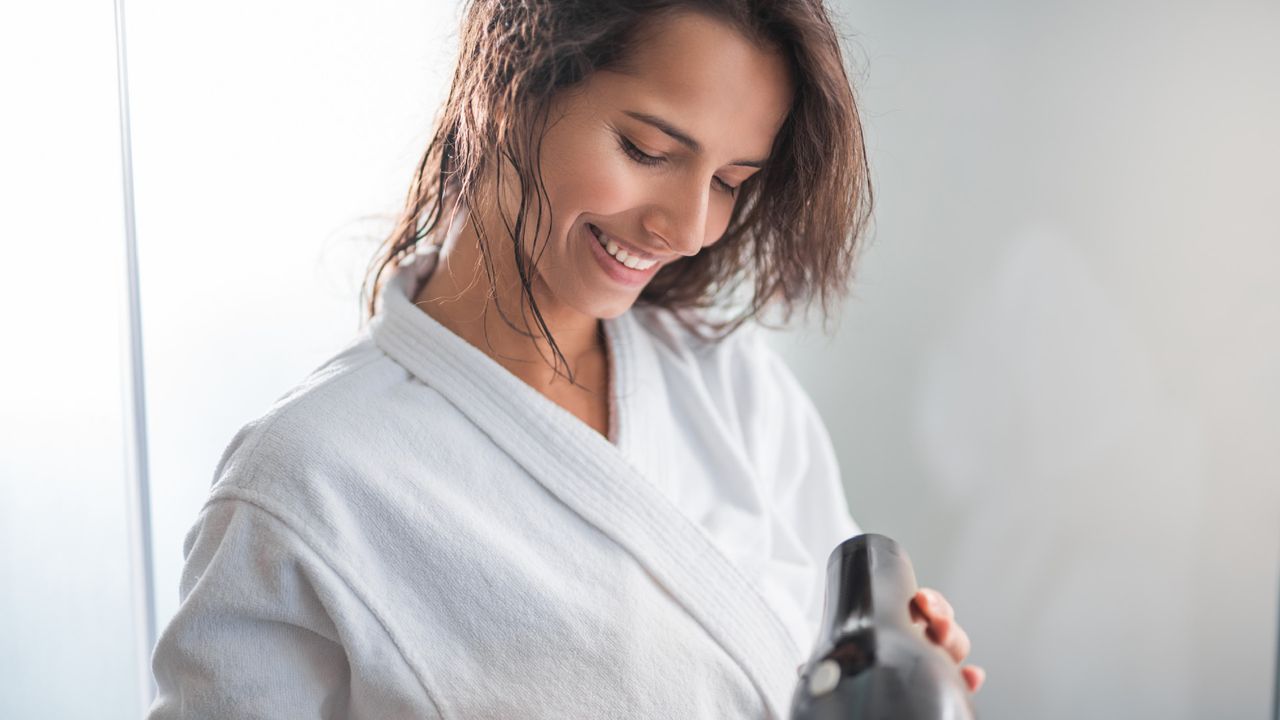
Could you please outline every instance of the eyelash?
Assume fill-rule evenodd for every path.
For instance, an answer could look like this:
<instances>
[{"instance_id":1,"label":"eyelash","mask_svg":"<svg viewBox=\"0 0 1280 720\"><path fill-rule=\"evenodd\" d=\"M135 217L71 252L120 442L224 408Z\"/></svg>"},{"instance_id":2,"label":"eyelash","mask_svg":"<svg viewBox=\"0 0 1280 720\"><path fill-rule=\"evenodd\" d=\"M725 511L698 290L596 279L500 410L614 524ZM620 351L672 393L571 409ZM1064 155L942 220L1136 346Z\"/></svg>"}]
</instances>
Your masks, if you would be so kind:
<instances>
[{"instance_id":1,"label":"eyelash","mask_svg":"<svg viewBox=\"0 0 1280 720\"><path fill-rule=\"evenodd\" d=\"M649 155L640 150L637 146L624 136L619 133L618 138L620 147L625 154L635 161L643 165L650 166L654 166L663 162L663 158ZM717 177L713 179L718 183L723 191L732 196L736 196L739 187L729 185Z\"/></svg>"}]
</instances>

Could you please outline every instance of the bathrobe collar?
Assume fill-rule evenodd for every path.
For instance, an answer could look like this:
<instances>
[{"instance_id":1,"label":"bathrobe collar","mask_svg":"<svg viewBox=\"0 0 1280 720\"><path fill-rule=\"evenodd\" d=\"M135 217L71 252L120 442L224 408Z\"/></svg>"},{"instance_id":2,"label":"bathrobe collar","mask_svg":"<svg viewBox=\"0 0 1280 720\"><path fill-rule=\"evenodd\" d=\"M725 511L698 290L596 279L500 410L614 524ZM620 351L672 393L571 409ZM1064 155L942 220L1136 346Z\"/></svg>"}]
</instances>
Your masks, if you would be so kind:
<instances>
[{"instance_id":1,"label":"bathrobe collar","mask_svg":"<svg viewBox=\"0 0 1280 720\"><path fill-rule=\"evenodd\" d=\"M666 407L657 355L633 310L603 321L610 364L610 439L603 437L590 426L516 377L501 365L411 303L417 289L435 267L439 251L429 250L392 269L381 297L381 307L369 325L373 339L386 354L446 398L552 494L628 551L696 619L750 678L774 718L786 718L796 678L794 666L801 654L785 627L753 583L717 547L703 529L687 517L658 489L666 474L659 427Z\"/></svg>"}]
</instances>

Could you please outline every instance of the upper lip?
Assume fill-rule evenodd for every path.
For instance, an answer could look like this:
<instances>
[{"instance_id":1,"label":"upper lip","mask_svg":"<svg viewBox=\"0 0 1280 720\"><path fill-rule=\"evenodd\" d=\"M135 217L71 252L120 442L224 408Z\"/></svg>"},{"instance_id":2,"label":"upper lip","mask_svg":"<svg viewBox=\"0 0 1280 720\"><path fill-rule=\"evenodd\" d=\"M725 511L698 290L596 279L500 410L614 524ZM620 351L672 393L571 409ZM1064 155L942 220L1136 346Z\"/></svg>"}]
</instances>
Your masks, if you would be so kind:
<instances>
[{"instance_id":1,"label":"upper lip","mask_svg":"<svg viewBox=\"0 0 1280 720\"><path fill-rule=\"evenodd\" d=\"M591 223L588 223L589 228L618 244L627 251L628 256L637 257L643 260L651 260L657 262L664 262L668 259L636 248L631 244L621 240L616 236Z\"/></svg>"}]
</instances>

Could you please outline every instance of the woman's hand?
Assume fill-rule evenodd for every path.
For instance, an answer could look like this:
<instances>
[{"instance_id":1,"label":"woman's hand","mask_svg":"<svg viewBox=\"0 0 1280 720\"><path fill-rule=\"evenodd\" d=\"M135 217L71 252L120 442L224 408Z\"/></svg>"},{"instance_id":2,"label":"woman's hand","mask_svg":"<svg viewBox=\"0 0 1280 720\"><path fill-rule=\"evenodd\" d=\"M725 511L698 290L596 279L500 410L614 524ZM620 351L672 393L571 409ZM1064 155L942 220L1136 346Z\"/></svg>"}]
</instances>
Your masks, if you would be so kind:
<instances>
[{"instance_id":1,"label":"woman's hand","mask_svg":"<svg viewBox=\"0 0 1280 720\"><path fill-rule=\"evenodd\" d=\"M970 648L970 641L966 633L955 620L954 611L948 601L936 590L921 588L913 598L910 604L910 610L913 621L927 623L927 636L948 652L959 664L968 655ZM961 666L961 671L972 692L977 692L985 680L985 672L981 667L974 665Z\"/></svg>"}]
</instances>

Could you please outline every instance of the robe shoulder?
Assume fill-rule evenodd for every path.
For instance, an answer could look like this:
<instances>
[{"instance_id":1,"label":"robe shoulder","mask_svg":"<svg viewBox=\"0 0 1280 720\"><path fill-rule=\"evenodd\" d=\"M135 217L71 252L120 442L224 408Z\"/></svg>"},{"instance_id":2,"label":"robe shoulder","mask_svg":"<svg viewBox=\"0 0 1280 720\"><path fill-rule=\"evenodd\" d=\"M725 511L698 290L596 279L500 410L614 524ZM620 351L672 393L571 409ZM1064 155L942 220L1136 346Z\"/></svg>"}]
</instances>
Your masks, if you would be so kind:
<instances>
[{"instance_id":1,"label":"robe shoulder","mask_svg":"<svg viewBox=\"0 0 1280 720\"><path fill-rule=\"evenodd\" d=\"M350 505L344 513L365 511L376 495L403 486L429 487L430 474L436 470L443 474L466 465L467 448L488 444L487 438L445 397L383 353L366 335L362 335L286 392L263 413L239 428L224 450L214 473L210 499L228 495L257 499L261 505L279 506L302 514L297 519L304 525L333 519L333 506Z\"/></svg>"}]
</instances>

